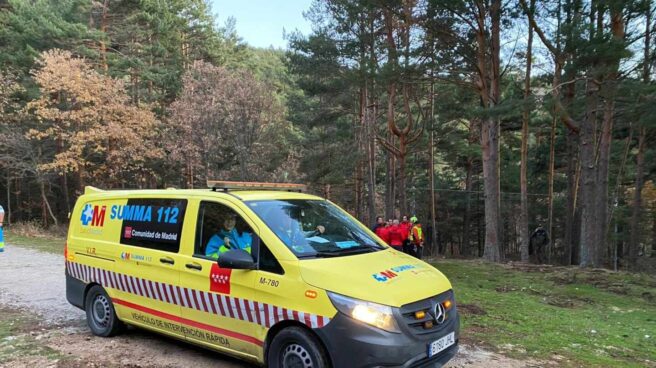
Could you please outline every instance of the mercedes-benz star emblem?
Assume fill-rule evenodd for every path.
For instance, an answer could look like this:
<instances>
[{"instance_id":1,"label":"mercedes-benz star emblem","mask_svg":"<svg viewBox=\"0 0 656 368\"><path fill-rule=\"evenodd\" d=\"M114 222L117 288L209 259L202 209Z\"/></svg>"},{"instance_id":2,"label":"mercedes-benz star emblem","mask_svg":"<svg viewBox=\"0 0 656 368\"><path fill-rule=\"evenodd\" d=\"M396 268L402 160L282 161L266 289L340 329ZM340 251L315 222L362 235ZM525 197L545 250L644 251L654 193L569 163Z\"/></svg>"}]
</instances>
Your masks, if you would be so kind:
<instances>
[{"instance_id":1,"label":"mercedes-benz star emblem","mask_svg":"<svg viewBox=\"0 0 656 368\"><path fill-rule=\"evenodd\" d=\"M441 303L437 303L435 307L434 314L434 319L437 324L441 324L445 321L446 315L444 308Z\"/></svg>"}]
</instances>

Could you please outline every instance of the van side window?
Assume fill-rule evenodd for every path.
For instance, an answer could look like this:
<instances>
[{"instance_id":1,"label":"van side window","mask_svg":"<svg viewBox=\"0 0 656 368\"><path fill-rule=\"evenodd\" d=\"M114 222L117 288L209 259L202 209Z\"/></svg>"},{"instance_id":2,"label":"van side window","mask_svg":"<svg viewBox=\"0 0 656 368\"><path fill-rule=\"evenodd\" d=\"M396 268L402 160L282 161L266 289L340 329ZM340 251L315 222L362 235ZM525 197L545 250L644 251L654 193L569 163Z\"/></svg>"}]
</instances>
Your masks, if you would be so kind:
<instances>
[{"instance_id":1,"label":"van side window","mask_svg":"<svg viewBox=\"0 0 656 368\"><path fill-rule=\"evenodd\" d=\"M125 205L116 205L111 207L109 217L113 220L122 220L120 242L123 244L152 249L175 253L179 251L180 238L187 203L187 199L143 198L130 198Z\"/></svg>"},{"instance_id":2,"label":"van side window","mask_svg":"<svg viewBox=\"0 0 656 368\"><path fill-rule=\"evenodd\" d=\"M254 235L252 230L248 224L232 209L219 203L202 201L200 205L198 216L194 255L206 258L217 259L221 254L233 249L242 249L250 253L253 243Z\"/></svg>"}]
</instances>

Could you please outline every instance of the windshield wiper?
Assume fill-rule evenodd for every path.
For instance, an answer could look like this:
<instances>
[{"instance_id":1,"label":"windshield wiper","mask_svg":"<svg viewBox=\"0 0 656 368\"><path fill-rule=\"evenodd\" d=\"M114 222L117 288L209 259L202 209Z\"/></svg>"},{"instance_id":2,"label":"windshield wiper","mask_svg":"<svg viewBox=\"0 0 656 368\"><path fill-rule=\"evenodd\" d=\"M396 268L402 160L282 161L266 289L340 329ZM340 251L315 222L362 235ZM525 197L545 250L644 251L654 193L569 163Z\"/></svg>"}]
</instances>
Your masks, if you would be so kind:
<instances>
[{"instance_id":1,"label":"windshield wiper","mask_svg":"<svg viewBox=\"0 0 656 368\"><path fill-rule=\"evenodd\" d=\"M334 257L346 255L365 253L376 251L378 248L373 247L368 245L361 245L359 246L341 249L337 249L324 251L319 251L314 255L317 257Z\"/></svg>"}]
</instances>

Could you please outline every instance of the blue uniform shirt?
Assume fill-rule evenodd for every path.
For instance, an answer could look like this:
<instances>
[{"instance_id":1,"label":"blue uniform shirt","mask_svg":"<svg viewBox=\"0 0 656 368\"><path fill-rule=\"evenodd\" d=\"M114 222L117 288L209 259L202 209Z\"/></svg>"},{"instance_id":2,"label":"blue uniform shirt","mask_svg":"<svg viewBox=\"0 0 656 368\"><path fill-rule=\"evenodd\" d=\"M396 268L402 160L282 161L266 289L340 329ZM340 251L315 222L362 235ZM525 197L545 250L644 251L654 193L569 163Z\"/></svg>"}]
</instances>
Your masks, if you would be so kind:
<instances>
[{"instance_id":1,"label":"blue uniform shirt","mask_svg":"<svg viewBox=\"0 0 656 368\"><path fill-rule=\"evenodd\" d=\"M244 232L240 235L238 231L234 228L229 231L222 229L216 234L209 239L206 249L205 256L211 256L218 257L219 254L229 250L224 245L224 238L229 238L230 249L242 249L250 252L250 248L252 243L252 236L249 232Z\"/></svg>"}]
</instances>

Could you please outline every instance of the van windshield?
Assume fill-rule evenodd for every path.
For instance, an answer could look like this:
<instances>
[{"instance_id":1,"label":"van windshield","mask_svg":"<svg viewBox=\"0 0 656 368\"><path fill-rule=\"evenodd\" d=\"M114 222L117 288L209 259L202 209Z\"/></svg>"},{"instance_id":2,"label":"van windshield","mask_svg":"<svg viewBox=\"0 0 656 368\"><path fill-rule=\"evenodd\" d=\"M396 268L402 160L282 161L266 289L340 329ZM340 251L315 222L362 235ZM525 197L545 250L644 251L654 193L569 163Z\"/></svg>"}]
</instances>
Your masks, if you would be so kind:
<instances>
[{"instance_id":1,"label":"van windshield","mask_svg":"<svg viewBox=\"0 0 656 368\"><path fill-rule=\"evenodd\" d=\"M246 203L278 237L286 246L300 258L313 257L335 257L375 251L385 249L356 222L336 206L325 200L268 200L266 201L250 201Z\"/></svg>"}]
</instances>

